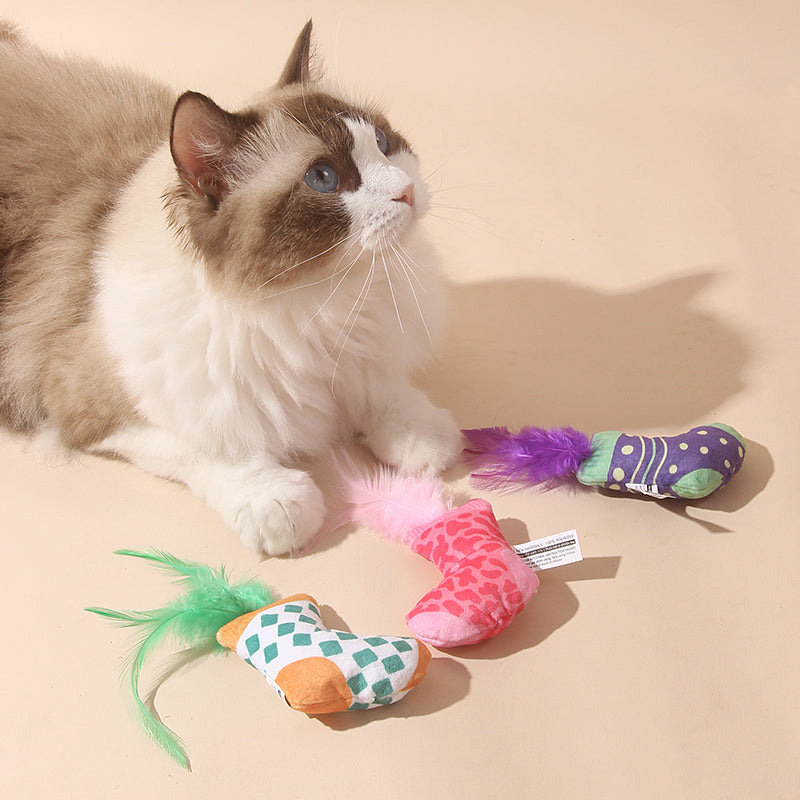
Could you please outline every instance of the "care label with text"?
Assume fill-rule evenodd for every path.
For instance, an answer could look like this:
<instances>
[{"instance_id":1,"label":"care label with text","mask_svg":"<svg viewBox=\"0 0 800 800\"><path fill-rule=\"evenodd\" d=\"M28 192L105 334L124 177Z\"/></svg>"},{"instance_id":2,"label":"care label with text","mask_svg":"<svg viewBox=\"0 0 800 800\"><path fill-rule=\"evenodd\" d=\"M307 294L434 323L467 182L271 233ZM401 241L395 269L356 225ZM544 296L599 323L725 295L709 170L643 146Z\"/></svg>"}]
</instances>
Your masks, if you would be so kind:
<instances>
[{"instance_id":1,"label":"care label with text","mask_svg":"<svg viewBox=\"0 0 800 800\"><path fill-rule=\"evenodd\" d=\"M515 551L531 569L538 571L577 562L583 559L576 531L573 530L514 546Z\"/></svg>"}]
</instances>

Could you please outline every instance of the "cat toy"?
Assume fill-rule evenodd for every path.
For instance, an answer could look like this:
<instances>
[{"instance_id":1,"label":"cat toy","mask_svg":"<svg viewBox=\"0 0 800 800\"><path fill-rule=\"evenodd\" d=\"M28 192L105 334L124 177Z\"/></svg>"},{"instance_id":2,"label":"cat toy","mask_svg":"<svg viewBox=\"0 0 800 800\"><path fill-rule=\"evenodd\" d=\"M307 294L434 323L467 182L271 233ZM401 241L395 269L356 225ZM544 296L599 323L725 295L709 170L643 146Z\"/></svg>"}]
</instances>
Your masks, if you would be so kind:
<instances>
[{"instance_id":1,"label":"cat toy","mask_svg":"<svg viewBox=\"0 0 800 800\"><path fill-rule=\"evenodd\" d=\"M184 653L202 654L229 649L259 671L291 708L313 715L381 707L399 701L424 678L431 656L427 646L412 637L364 636L325 627L317 603L311 595L297 594L280 600L261 582L251 579L231 584L224 569L186 561L158 551L119 550L118 554L144 559L177 577L184 591L164 607L144 612L130 611L124 612L95 607L85 609L124 627L138 628L142 635L130 654L128 679L139 721L153 740L187 770L190 766L187 751L181 739L158 718L151 705L140 698L139 685L142 668L154 649L169 638L188 648Z\"/></svg>"},{"instance_id":2,"label":"cat toy","mask_svg":"<svg viewBox=\"0 0 800 800\"><path fill-rule=\"evenodd\" d=\"M515 433L504 427L469 429L462 432L467 442L463 457L472 469L473 483L484 488L506 490L528 486L543 486L548 488L574 480L584 485L624 493L641 494L657 498L701 499L725 485L741 469L746 449L744 440L733 427L720 423L696 427L680 435L650 437L605 430L590 436L570 427L553 428L525 427Z\"/></svg>"},{"instance_id":3,"label":"cat toy","mask_svg":"<svg viewBox=\"0 0 800 800\"><path fill-rule=\"evenodd\" d=\"M407 626L418 639L438 648L453 648L477 643L501 634L524 608L539 586L539 578L507 542L489 503L482 499L474 499L456 508L445 496L443 482L435 476L403 476L386 467L371 474L360 473L352 461L336 460L346 496L347 520L371 529L388 539L405 543L410 549L433 563L442 572L442 581L423 596L406 617Z\"/></svg>"}]
</instances>

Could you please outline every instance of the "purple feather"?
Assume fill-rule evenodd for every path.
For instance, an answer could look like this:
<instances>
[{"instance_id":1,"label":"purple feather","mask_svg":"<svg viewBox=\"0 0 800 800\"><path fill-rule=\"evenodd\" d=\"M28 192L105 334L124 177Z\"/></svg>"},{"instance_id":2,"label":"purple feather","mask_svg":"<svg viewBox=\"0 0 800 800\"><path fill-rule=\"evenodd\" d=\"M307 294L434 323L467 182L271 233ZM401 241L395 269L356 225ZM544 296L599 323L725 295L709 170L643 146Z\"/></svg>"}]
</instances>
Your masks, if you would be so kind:
<instances>
[{"instance_id":1,"label":"purple feather","mask_svg":"<svg viewBox=\"0 0 800 800\"><path fill-rule=\"evenodd\" d=\"M552 487L573 478L581 464L591 455L591 439L585 434L568 427L546 429L535 427L524 427L516 434L504 427L462 430L467 442L463 457L473 470L471 477L474 483L482 488L495 490L502 489L510 490L521 486L539 486Z\"/></svg>"}]
</instances>

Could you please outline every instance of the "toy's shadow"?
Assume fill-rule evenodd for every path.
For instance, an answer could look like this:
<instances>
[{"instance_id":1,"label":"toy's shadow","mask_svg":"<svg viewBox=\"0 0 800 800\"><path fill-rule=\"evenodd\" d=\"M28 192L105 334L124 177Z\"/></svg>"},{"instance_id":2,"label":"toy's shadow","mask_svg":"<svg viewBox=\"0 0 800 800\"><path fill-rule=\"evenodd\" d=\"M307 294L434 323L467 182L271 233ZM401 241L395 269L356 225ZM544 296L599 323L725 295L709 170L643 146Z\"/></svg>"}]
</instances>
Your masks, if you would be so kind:
<instances>
[{"instance_id":1,"label":"toy's shadow","mask_svg":"<svg viewBox=\"0 0 800 800\"><path fill-rule=\"evenodd\" d=\"M331 730L343 731L361 727L389 718L409 718L434 714L464 699L468 694L471 677L467 668L456 660L433 650L432 657L424 681L398 703L364 712L345 712L322 715L313 717Z\"/></svg>"},{"instance_id":2,"label":"toy's shadow","mask_svg":"<svg viewBox=\"0 0 800 800\"><path fill-rule=\"evenodd\" d=\"M606 580L615 578L621 561L618 556L588 558L574 564L558 567L539 573L540 586L523 611L513 620L512 624L497 637L485 640L477 644L453 649L449 652L461 659L468 660L489 660L502 659L518 652L536 647L568 622L578 613L579 601L568 583L585 580Z\"/></svg>"},{"instance_id":3,"label":"toy's shadow","mask_svg":"<svg viewBox=\"0 0 800 800\"><path fill-rule=\"evenodd\" d=\"M618 502L630 502L653 503L662 508L665 512L675 514L693 522L710 533L732 533L730 529L721 524L718 517L705 519L702 512L732 513L746 506L765 489L774 471L774 463L772 457L766 447L752 440L746 439L747 451L744 463L740 472L723 488L700 500L688 500L672 499L660 500L633 494L626 494L623 499L615 492L600 490L600 493Z\"/></svg>"},{"instance_id":4,"label":"toy's shadow","mask_svg":"<svg viewBox=\"0 0 800 800\"><path fill-rule=\"evenodd\" d=\"M572 581L610 579L616 576L620 561L619 557L588 558L579 563L556 568L540 575L540 587L526 607L500 635L477 644L440 651L433 650L433 656L425 681L399 703L364 714L342 713L316 717L320 722L334 730L350 730L391 717L414 717L432 714L456 703L468 695L471 677L468 668L460 661L501 659L517 652L535 647L568 622L578 612L578 600L567 584Z\"/></svg>"},{"instance_id":5,"label":"toy's shadow","mask_svg":"<svg viewBox=\"0 0 800 800\"><path fill-rule=\"evenodd\" d=\"M569 425L589 433L611 429L681 431L687 424L711 414L743 388L743 370L750 356L740 331L702 308L697 299L717 277L707 271L624 292L608 292L553 280L527 278L451 286L451 309L447 335L437 368L423 377L423 386L436 401L452 411L461 427L542 425Z\"/></svg>"},{"instance_id":6,"label":"toy's shadow","mask_svg":"<svg viewBox=\"0 0 800 800\"><path fill-rule=\"evenodd\" d=\"M746 438L746 456L740 472L736 475L725 488L693 504L698 508L714 511L731 512L741 509L748 504L765 489L774 471L774 462L770 453L764 445Z\"/></svg>"},{"instance_id":7,"label":"toy's shadow","mask_svg":"<svg viewBox=\"0 0 800 800\"><path fill-rule=\"evenodd\" d=\"M432 649L432 658L425 677L421 684L398 703L364 713L342 712L313 717L333 730L343 731L361 727L372 722L377 722L383 719L397 717L406 718L429 715L442 710L462 700L468 694L471 677L466 667L455 660ZM345 621L329 606L323 606L321 611L327 625L331 628L339 630L350 631Z\"/></svg>"}]
</instances>

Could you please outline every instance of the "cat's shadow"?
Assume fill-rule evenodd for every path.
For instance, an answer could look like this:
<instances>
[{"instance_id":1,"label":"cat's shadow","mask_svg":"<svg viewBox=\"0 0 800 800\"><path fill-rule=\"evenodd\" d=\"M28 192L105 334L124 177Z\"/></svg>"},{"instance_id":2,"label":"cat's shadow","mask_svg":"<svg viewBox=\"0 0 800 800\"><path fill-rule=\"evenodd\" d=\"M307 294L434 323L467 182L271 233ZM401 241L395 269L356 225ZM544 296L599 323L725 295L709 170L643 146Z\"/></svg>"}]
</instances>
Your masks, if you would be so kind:
<instances>
[{"instance_id":1,"label":"cat's shadow","mask_svg":"<svg viewBox=\"0 0 800 800\"><path fill-rule=\"evenodd\" d=\"M744 371L751 354L740 328L705 309L699 299L721 276L708 269L628 291L607 291L550 279L507 279L451 286L450 316L441 359L420 381L436 402L450 409L461 427L543 425L569 425L589 433L610 429L639 430L660 426L665 434L678 433L689 423L715 413L722 403L744 389Z\"/></svg>"},{"instance_id":2,"label":"cat's shadow","mask_svg":"<svg viewBox=\"0 0 800 800\"><path fill-rule=\"evenodd\" d=\"M419 377L419 383L437 405L450 409L461 428L503 425L515 429L524 425L551 426L569 425L590 434L603 430L622 430L632 433L676 435L697 423L719 421L737 426L737 420L716 418L720 406L745 388L745 371L752 354L742 328L706 309L701 298L723 279L719 272L707 269L627 291L607 291L551 279L505 279L450 286L450 317L442 351L435 367ZM666 512L682 514L710 532L728 532L725 527L687 512L692 505L701 510L731 512L745 505L765 488L775 467L765 446L748 439L748 453L742 472L724 490L698 502L671 501L663 504ZM307 552L317 552L333 547L349 534L350 525L320 535ZM465 477L469 468L459 463L445 475L448 481ZM337 483L317 464L315 476L323 488ZM632 495L616 502L637 502Z\"/></svg>"},{"instance_id":3,"label":"cat's shadow","mask_svg":"<svg viewBox=\"0 0 800 800\"><path fill-rule=\"evenodd\" d=\"M733 313L724 318L708 310L703 300L725 276L709 268L626 291L608 291L551 279L506 279L450 286L451 312L441 357L434 369L421 376L420 383L436 403L450 409L461 427L507 426L513 429L526 425L547 427L569 425L590 434L604 430L622 430L633 433L677 435L693 425L717 421L737 426L738 420L717 418L720 406L746 388L746 369L754 353ZM692 505L728 512L741 508L765 488L775 469L768 448L747 438L747 430L740 430L749 447L742 472L721 492ZM679 502L664 505L673 513L686 514L687 504ZM468 470L462 466L447 475L451 478L463 477ZM713 532L718 528L694 517L698 524Z\"/></svg>"}]
</instances>

